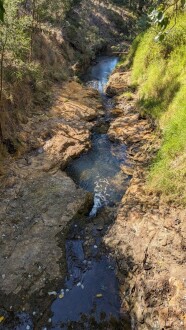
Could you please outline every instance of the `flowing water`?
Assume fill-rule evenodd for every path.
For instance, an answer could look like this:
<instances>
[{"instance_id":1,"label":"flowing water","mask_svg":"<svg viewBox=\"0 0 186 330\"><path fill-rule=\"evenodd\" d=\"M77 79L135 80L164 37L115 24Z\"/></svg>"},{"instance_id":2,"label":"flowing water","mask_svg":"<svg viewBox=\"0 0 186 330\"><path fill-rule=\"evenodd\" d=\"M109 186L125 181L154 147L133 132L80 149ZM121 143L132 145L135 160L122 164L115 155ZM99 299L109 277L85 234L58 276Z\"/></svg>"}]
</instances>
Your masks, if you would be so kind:
<instances>
[{"instance_id":1,"label":"flowing water","mask_svg":"<svg viewBox=\"0 0 186 330\"><path fill-rule=\"evenodd\" d=\"M89 216L96 216L97 212L102 206L115 204L120 200L123 195L128 178L121 172L120 165L125 162L126 156L126 149L125 145L111 142L105 132L101 134L96 129L92 136L92 149L72 162L67 168L67 172L74 180L78 185L84 189L94 193L94 204ZM113 101L103 92L108 81L109 76L115 67L118 61L118 57L100 57L95 65L89 68L87 74L83 76L83 78L87 85L96 89L100 92L102 98L105 111L104 122L106 129L111 118L111 113L110 111L113 106ZM103 120L101 124L103 128Z\"/></svg>"},{"instance_id":2,"label":"flowing water","mask_svg":"<svg viewBox=\"0 0 186 330\"><path fill-rule=\"evenodd\" d=\"M100 133L95 130L92 135L92 147L89 151L73 161L66 169L67 174L82 188L94 194L94 202L92 208L83 223L77 219L76 223L70 228L66 243L66 254L68 269L68 273L64 287L61 288L62 300L58 297L52 305L51 310L53 315L51 329L130 329L130 321L121 319L120 310L121 304L119 296L119 289L115 269L115 261L111 258L102 241L102 237L113 219L112 207L119 202L125 191L129 178L124 175L120 169L120 165L125 162L126 154L126 149L124 145L110 142L106 133ZM95 65L93 65L83 77L84 82L89 86L98 89L102 97L105 110L104 123L107 124L111 117L110 110L112 107L112 100L105 95L104 89L110 75L118 61L118 57L100 57Z\"/></svg>"},{"instance_id":3,"label":"flowing water","mask_svg":"<svg viewBox=\"0 0 186 330\"><path fill-rule=\"evenodd\" d=\"M117 57L109 56L97 58L97 63L91 66L87 72L82 78L85 84L97 89L100 92L105 110L105 115L101 122L105 127L103 134L95 129L92 134L92 147L89 151L73 161L66 169L67 174L82 188L93 193L93 204L87 215L74 219L67 235L66 244L67 275L63 287L58 288L56 298L53 302L51 308L47 313L50 317L44 326L36 327L38 329L69 329L82 330L86 329L90 330L97 329L113 330L118 329L127 330L131 329L130 322L127 318L123 318L120 313L121 305L118 281L116 274L116 265L109 252L106 248L102 239L114 219L115 206L118 204L125 191L130 178L125 176L120 169L121 164L126 162L126 149L124 145L110 142L106 133L106 129L111 118L111 114L110 110L113 106L113 101L104 93L104 89L110 75L118 61ZM16 314L20 321L20 325L13 328L16 330L29 329L33 329L32 318L29 318L27 314Z\"/></svg>"}]
</instances>

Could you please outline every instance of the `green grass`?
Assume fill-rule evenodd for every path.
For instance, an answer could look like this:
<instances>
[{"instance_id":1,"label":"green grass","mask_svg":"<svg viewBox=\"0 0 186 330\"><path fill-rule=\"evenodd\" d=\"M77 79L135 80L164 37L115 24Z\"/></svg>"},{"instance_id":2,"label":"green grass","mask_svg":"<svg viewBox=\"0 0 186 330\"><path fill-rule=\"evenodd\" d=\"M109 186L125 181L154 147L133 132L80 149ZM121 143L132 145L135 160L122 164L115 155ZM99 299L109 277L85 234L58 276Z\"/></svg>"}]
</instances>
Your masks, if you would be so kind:
<instances>
[{"instance_id":1,"label":"green grass","mask_svg":"<svg viewBox=\"0 0 186 330\"><path fill-rule=\"evenodd\" d=\"M149 176L149 183L150 187L157 190L162 192L168 199L173 201L175 200L181 203L186 204L186 86L182 86L175 96L168 109L160 119L160 125L163 131L163 139L161 148L154 163L151 168Z\"/></svg>"},{"instance_id":2,"label":"green grass","mask_svg":"<svg viewBox=\"0 0 186 330\"><path fill-rule=\"evenodd\" d=\"M132 92L128 91L123 93L119 96L119 100L120 98L124 98L129 101L134 99L134 94Z\"/></svg>"},{"instance_id":3,"label":"green grass","mask_svg":"<svg viewBox=\"0 0 186 330\"><path fill-rule=\"evenodd\" d=\"M154 39L157 34L156 28L151 28L136 40L133 47L135 53L132 49L134 56L132 63L132 85L137 86L140 106L142 112L151 116L158 122L162 132L162 142L161 147L155 160L150 169L148 185L152 189L161 192L167 200L179 203L186 204L186 14L180 14L177 20L176 26L172 29L173 22L171 22L167 29L167 36L163 42L155 42Z\"/></svg>"}]
</instances>

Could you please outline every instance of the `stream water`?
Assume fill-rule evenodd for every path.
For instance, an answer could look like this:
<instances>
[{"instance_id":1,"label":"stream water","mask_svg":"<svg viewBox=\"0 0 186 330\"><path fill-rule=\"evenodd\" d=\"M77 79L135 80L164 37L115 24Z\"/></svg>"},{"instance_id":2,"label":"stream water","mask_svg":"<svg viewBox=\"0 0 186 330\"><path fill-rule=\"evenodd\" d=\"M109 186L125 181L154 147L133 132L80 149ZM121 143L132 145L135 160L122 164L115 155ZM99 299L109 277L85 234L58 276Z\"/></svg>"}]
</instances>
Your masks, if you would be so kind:
<instances>
[{"instance_id":1,"label":"stream water","mask_svg":"<svg viewBox=\"0 0 186 330\"><path fill-rule=\"evenodd\" d=\"M118 329L127 330L131 329L130 320L121 316L121 301L120 301L118 280L116 274L116 265L109 252L106 248L103 242L103 237L114 220L116 206L125 192L130 178L125 176L120 169L121 164L126 162L126 150L125 146L117 143L110 142L106 133L106 129L111 118L112 99L106 96L104 89L110 75L118 61L117 57L109 56L104 57L99 57L96 64L92 65L87 72L82 78L85 84L94 88L98 89L101 95L105 111L105 116L101 120L101 125L104 126L104 130L95 129L92 134L92 147L89 151L73 161L66 169L67 174L82 188L93 193L94 199L92 207L87 214L74 220L67 235L66 244L67 275L63 287L58 288L56 296L47 315L51 315L45 325L36 329L56 329L95 330L99 329L112 330ZM13 328L16 330L29 329L33 329L32 319L23 313L17 316L20 320L20 325ZM99 129L99 121L97 126Z\"/></svg>"},{"instance_id":2,"label":"stream water","mask_svg":"<svg viewBox=\"0 0 186 330\"><path fill-rule=\"evenodd\" d=\"M92 135L92 147L89 151L73 161L68 167L66 171L69 176L81 187L84 189L94 193L94 204L89 216L95 216L100 208L106 205L112 206L120 200L123 195L128 178L121 172L120 165L125 162L126 156L126 146L121 144L111 142L106 133L110 121L112 116L110 111L114 105L113 100L106 95L104 91L106 85L109 77L118 62L118 57L101 57L97 59L97 64L90 67L87 73L83 77L84 82L89 86L98 90L101 95L104 107L105 114L100 123L102 128L99 131L99 121Z\"/></svg>"},{"instance_id":3,"label":"stream water","mask_svg":"<svg viewBox=\"0 0 186 330\"><path fill-rule=\"evenodd\" d=\"M67 167L66 172L78 185L94 194L94 205L85 219L78 219L71 226L66 242L66 254L68 269L68 274L63 288L61 288L62 300L58 297L53 303L51 308L52 314L50 329L121 329L125 330L130 329L130 324L129 320L121 318L120 311L121 304L119 296L119 288L115 270L116 266L114 261L110 256L103 243L102 238L113 220L113 216L112 208L119 202L125 191L129 178L124 175L120 169L120 165L125 162L126 154L126 150L124 145L110 142L106 133L102 133L95 129L92 135L92 149L75 160ZM95 65L91 66L83 79L87 85L97 89L101 94L105 110L104 122L106 126L111 117L112 100L105 95L104 89L110 75L118 61L118 57L100 57Z\"/></svg>"}]
</instances>

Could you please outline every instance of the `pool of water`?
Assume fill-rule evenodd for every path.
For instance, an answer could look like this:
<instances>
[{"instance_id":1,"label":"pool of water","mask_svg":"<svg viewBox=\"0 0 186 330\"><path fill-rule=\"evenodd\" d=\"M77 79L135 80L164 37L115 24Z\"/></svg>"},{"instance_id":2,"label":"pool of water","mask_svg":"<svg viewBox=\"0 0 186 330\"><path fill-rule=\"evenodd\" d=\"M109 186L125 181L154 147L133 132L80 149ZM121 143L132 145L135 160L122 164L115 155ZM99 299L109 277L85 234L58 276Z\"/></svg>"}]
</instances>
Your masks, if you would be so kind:
<instances>
[{"instance_id":1,"label":"pool of water","mask_svg":"<svg viewBox=\"0 0 186 330\"><path fill-rule=\"evenodd\" d=\"M79 158L75 160L68 166L67 171L68 175L72 177L77 184L81 187L89 191L94 193L94 204L93 208L90 213L95 216L100 208L106 205L115 205L121 198L126 188L128 181L128 177L120 170L120 165L125 162L126 154L126 147L123 145L111 143L108 138L107 134L98 134L94 133L92 137L92 148L88 153L84 154Z\"/></svg>"},{"instance_id":2,"label":"pool of water","mask_svg":"<svg viewBox=\"0 0 186 330\"><path fill-rule=\"evenodd\" d=\"M58 298L54 302L51 308L52 316L52 325L51 329L113 329L121 327L120 314L120 304L118 283L115 272L115 263L103 247L100 232L101 227L95 226L89 226L89 232L87 233L86 225L82 230L82 226L77 223L70 230L68 238L66 242L66 251L68 270L68 274L64 286L58 294ZM121 329L129 329L127 320L122 321L122 325L126 324ZM91 239L85 239L86 234L91 235ZM109 326L113 321L114 327Z\"/></svg>"}]
</instances>

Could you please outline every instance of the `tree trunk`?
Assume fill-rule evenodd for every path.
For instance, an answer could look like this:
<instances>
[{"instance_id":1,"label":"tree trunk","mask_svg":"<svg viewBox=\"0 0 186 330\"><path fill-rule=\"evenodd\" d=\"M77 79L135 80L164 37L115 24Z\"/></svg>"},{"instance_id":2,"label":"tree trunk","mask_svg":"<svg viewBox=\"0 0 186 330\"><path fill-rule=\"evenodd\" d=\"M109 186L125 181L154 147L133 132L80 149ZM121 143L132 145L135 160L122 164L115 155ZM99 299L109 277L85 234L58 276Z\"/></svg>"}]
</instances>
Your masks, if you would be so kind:
<instances>
[{"instance_id":1,"label":"tree trunk","mask_svg":"<svg viewBox=\"0 0 186 330\"><path fill-rule=\"evenodd\" d=\"M7 41L7 30L6 32L5 39L3 44L2 45L1 55L0 68L0 112L2 113L3 106L2 105L2 100L3 84L3 73L4 61L5 49ZM0 123L0 140L3 141L3 137L2 126L1 121Z\"/></svg>"}]
</instances>

